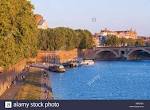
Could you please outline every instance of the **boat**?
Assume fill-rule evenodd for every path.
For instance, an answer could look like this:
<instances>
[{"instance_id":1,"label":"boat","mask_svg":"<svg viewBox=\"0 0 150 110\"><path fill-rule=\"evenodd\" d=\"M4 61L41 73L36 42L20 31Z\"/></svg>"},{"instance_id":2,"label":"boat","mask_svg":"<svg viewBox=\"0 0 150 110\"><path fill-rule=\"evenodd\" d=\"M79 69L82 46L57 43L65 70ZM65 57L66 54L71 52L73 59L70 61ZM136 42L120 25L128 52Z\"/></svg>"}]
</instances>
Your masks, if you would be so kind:
<instances>
[{"instance_id":1,"label":"boat","mask_svg":"<svg viewBox=\"0 0 150 110\"><path fill-rule=\"evenodd\" d=\"M94 65L96 63L92 60L83 60L83 62L82 60L80 64L83 65Z\"/></svg>"},{"instance_id":2,"label":"boat","mask_svg":"<svg viewBox=\"0 0 150 110\"><path fill-rule=\"evenodd\" d=\"M71 68L76 67L78 67L80 65L76 62L70 62L70 66Z\"/></svg>"},{"instance_id":3,"label":"boat","mask_svg":"<svg viewBox=\"0 0 150 110\"><path fill-rule=\"evenodd\" d=\"M53 72L57 72L62 73L66 71L63 65L52 65L54 66L50 66L49 69L49 70Z\"/></svg>"},{"instance_id":4,"label":"boat","mask_svg":"<svg viewBox=\"0 0 150 110\"><path fill-rule=\"evenodd\" d=\"M70 61L72 62L63 63L63 66L67 68L72 68L80 66L78 65L80 64L76 61Z\"/></svg>"}]
</instances>

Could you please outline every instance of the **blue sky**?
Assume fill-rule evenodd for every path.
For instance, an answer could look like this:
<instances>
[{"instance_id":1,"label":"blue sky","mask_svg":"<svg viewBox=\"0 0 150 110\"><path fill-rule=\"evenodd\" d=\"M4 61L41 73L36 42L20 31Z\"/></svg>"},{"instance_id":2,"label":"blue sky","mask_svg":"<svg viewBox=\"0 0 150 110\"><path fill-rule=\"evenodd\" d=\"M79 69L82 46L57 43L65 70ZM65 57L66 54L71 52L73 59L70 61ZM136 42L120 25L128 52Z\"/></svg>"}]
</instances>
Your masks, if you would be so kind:
<instances>
[{"instance_id":1,"label":"blue sky","mask_svg":"<svg viewBox=\"0 0 150 110\"><path fill-rule=\"evenodd\" d=\"M35 6L35 13L38 13L44 16L44 18L48 21L49 25L49 27L62 27L62 26L74 28L84 28L89 30L94 33L99 31L104 28L108 28L114 30L121 30L128 29L132 28L136 30L140 36L141 35L150 36L150 0L31 0L33 5ZM96 22L92 22L92 18L96 18Z\"/></svg>"}]
</instances>

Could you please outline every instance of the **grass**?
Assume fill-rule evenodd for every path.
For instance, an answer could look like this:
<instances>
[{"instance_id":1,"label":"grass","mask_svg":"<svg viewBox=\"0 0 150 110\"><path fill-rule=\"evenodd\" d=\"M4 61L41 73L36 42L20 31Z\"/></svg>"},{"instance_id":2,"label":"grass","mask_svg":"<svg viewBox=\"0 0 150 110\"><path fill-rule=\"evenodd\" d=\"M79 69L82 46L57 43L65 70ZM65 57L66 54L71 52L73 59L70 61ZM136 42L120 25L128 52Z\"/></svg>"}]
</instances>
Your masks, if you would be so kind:
<instances>
[{"instance_id":1,"label":"grass","mask_svg":"<svg viewBox=\"0 0 150 110\"><path fill-rule=\"evenodd\" d=\"M29 73L26 78L26 79L23 83L23 84L20 88L18 92L15 97L16 100L39 100L42 94L41 85L41 80L42 72L38 69L34 69L32 68L29 72Z\"/></svg>"}]
</instances>

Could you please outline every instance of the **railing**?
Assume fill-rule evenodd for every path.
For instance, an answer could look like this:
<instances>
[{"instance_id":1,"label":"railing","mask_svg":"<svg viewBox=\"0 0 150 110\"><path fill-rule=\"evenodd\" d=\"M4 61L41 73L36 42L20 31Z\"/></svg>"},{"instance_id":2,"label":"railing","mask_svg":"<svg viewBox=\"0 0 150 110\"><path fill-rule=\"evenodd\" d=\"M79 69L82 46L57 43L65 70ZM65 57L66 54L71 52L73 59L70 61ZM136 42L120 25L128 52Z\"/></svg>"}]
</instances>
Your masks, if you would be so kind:
<instances>
[{"instance_id":1,"label":"railing","mask_svg":"<svg viewBox=\"0 0 150 110\"><path fill-rule=\"evenodd\" d=\"M150 48L150 46L103 46L101 47L95 47L98 48Z\"/></svg>"}]
</instances>

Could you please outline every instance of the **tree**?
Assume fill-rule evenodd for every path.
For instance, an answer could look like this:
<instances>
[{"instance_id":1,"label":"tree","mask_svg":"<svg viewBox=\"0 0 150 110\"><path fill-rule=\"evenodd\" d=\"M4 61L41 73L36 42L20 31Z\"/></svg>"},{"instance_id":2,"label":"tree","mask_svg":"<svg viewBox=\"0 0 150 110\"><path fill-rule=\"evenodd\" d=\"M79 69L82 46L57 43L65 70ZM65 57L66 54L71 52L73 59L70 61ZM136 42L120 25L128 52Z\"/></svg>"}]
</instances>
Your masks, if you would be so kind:
<instances>
[{"instance_id":1,"label":"tree","mask_svg":"<svg viewBox=\"0 0 150 110\"><path fill-rule=\"evenodd\" d=\"M128 40L127 38L127 45L130 46L135 46L135 44L136 40L134 39L129 38Z\"/></svg>"},{"instance_id":2,"label":"tree","mask_svg":"<svg viewBox=\"0 0 150 110\"><path fill-rule=\"evenodd\" d=\"M7 67L18 62L21 59L31 57L36 55L37 49L37 34L38 32L34 17L32 9L33 9L33 7L29 1L25 0L1 0L0 3L1 10L0 11L0 50L2 51L0 54L1 58L0 59L0 66L5 67Z\"/></svg>"},{"instance_id":3,"label":"tree","mask_svg":"<svg viewBox=\"0 0 150 110\"><path fill-rule=\"evenodd\" d=\"M108 38L105 43L107 46L119 46L120 44L120 40L117 36L113 35L108 35Z\"/></svg>"},{"instance_id":4,"label":"tree","mask_svg":"<svg viewBox=\"0 0 150 110\"><path fill-rule=\"evenodd\" d=\"M137 39L135 43L135 46L144 46L145 44L144 45L144 40L142 39Z\"/></svg>"},{"instance_id":5,"label":"tree","mask_svg":"<svg viewBox=\"0 0 150 110\"><path fill-rule=\"evenodd\" d=\"M70 50L76 48L86 49L87 48L92 48L94 43L92 38L92 34L87 30L75 30L68 28L63 27L60 27L51 29L44 30L40 30L38 39L39 45L39 49L44 50Z\"/></svg>"},{"instance_id":6,"label":"tree","mask_svg":"<svg viewBox=\"0 0 150 110\"><path fill-rule=\"evenodd\" d=\"M120 38L120 42L121 46L126 46L127 44L127 39L125 38Z\"/></svg>"},{"instance_id":7,"label":"tree","mask_svg":"<svg viewBox=\"0 0 150 110\"><path fill-rule=\"evenodd\" d=\"M80 37L79 48L82 49L93 48L94 46L94 42L93 41L91 32L90 32L87 30L76 30L78 37L79 39Z\"/></svg>"}]
</instances>

